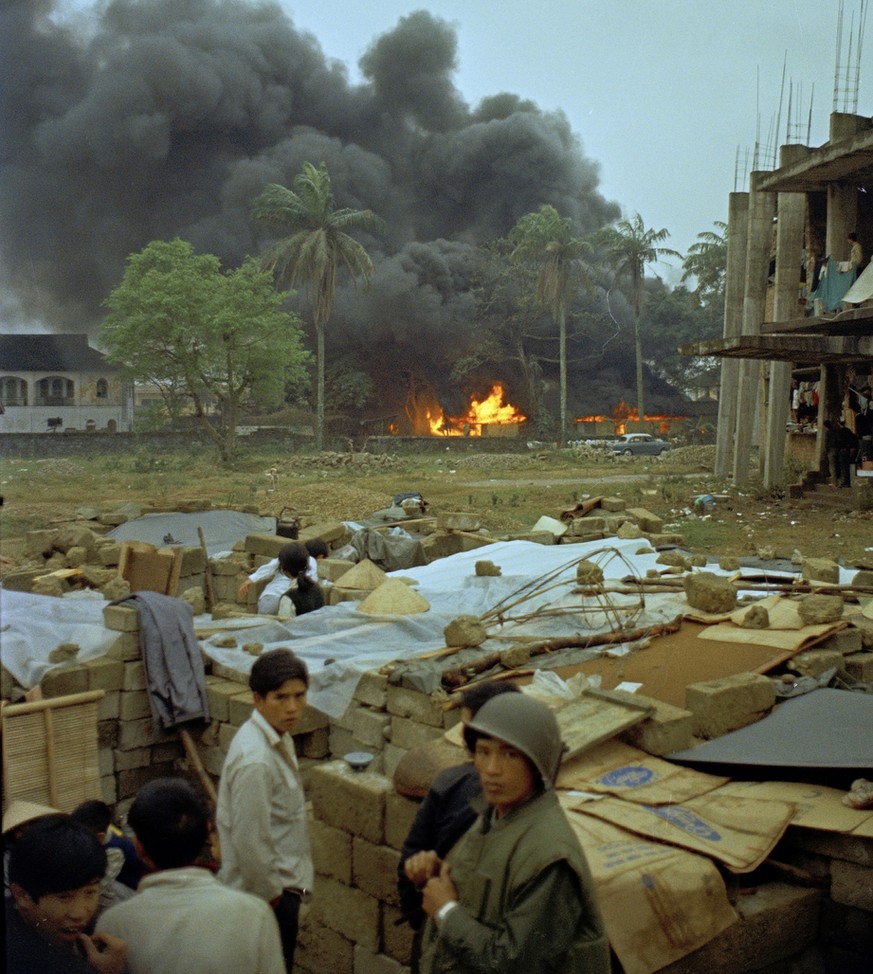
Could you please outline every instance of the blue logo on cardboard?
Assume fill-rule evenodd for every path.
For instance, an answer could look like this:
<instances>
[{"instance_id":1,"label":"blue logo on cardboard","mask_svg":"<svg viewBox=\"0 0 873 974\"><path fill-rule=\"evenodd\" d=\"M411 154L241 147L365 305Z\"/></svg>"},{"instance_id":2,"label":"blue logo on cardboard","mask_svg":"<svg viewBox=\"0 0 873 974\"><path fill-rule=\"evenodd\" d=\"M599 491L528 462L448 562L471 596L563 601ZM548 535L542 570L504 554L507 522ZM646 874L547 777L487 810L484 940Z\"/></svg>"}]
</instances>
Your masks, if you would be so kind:
<instances>
[{"instance_id":1,"label":"blue logo on cardboard","mask_svg":"<svg viewBox=\"0 0 873 974\"><path fill-rule=\"evenodd\" d=\"M680 806L663 806L659 807L646 805L645 808L684 831L703 840L716 842L721 841L722 837L712 826L687 809Z\"/></svg>"},{"instance_id":2,"label":"blue logo on cardboard","mask_svg":"<svg viewBox=\"0 0 873 974\"><path fill-rule=\"evenodd\" d=\"M655 773L646 767L638 766L626 766L609 772L597 780L599 784L609 787L635 788L650 783L655 777Z\"/></svg>"}]
</instances>

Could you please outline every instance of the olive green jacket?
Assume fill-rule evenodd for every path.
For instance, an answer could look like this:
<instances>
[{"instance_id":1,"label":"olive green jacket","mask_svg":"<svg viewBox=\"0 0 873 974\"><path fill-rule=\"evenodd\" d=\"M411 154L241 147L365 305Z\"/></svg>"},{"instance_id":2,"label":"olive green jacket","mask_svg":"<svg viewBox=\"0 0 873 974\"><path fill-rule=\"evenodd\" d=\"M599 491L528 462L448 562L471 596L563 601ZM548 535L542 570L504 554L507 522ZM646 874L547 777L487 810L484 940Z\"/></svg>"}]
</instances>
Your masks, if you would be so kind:
<instances>
[{"instance_id":1,"label":"olive green jacket","mask_svg":"<svg viewBox=\"0 0 873 974\"><path fill-rule=\"evenodd\" d=\"M430 919L425 930L420 974L548 974L610 974L609 946L586 859L552 789L536 795L500 819L488 808L447 856L458 893L458 903L438 926Z\"/></svg>"}]
</instances>

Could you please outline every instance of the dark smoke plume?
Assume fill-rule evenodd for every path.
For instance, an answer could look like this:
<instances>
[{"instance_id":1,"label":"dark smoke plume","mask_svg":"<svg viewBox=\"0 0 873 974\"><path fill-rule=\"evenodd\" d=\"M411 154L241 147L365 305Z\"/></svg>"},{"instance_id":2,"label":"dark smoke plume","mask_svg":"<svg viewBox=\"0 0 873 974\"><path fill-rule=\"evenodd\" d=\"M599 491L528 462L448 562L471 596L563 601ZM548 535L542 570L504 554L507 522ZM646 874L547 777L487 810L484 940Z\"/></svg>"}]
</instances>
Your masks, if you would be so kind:
<instances>
[{"instance_id":1,"label":"dark smoke plume","mask_svg":"<svg viewBox=\"0 0 873 974\"><path fill-rule=\"evenodd\" d=\"M454 28L423 10L402 18L392 31L375 39L360 62L363 82L351 84L344 66L325 57L315 37L296 29L276 3L239 0L113 0L90 13L78 30L54 20L52 0L0 0L0 287L17 300L19 320L42 321L50 330L94 332L102 316L101 303L121 278L126 257L154 239L184 238L232 266L264 245L249 217L252 201L269 181L289 185L305 161L327 164L338 205L373 209L386 223L385 237L366 242L378 266L369 292L340 289L332 332L347 352L391 345L399 367L448 375L452 360L469 340L474 307L470 289L477 245L506 234L519 217L549 202L575 221L583 234L618 217L618 209L598 192L598 166L585 156L566 119L510 93L497 93L470 108L453 83L458 45ZM20 325L7 314L4 328Z\"/></svg>"}]
</instances>

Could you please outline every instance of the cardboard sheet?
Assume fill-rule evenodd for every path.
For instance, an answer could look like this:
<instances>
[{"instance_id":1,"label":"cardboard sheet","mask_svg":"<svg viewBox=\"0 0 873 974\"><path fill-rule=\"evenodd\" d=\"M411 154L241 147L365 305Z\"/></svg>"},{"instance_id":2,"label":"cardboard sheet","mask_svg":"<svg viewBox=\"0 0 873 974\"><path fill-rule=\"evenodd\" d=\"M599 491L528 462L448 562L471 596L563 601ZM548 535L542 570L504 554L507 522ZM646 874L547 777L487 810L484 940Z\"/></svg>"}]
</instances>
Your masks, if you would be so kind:
<instances>
[{"instance_id":1,"label":"cardboard sheet","mask_svg":"<svg viewBox=\"0 0 873 974\"><path fill-rule=\"evenodd\" d=\"M610 798L585 804L578 810L650 839L682 847L718 860L735 873L744 873L753 870L768 856L792 820L794 806L788 802L727 795L721 788L708 794L679 804L652 806Z\"/></svg>"},{"instance_id":2,"label":"cardboard sheet","mask_svg":"<svg viewBox=\"0 0 873 974\"><path fill-rule=\"evenodd\" d=\"M673 846L649 841L569 806L578 800L562 795L562 804L585 852L597 889L598 897L612 946L627 974L651 974L699 948L737 921L737 917L729 903L721 875L710 860Z\"/></svg>"},{"instance_id":3,"label":"cardboard sheet","mask_svg":"<svg viewBox=\"0 0 873 974\"><path fill-rule=\"evenodd\" d=\"M563 764L557 777L557 788L574 789L614 795L632 802L651 804L674 804L706 793L725 783L727 778L696 772L673 764L616 740L611 740Z\"/></svg>"},{"instance_id":4,"label":"cardboard sheet","mask_svg":"<svg viewBox=\"0 0 873 974\"><path fill-rule=\"evenodd\" d=\"M793 782L746 782L732 781L711 793L714 798L720 795L745 797L792 803L795 809L791 824L800 827L848 834L873 835L873 809L853 809L843 803L844 791L824 786Z\"/></svg>"}]
</instances>

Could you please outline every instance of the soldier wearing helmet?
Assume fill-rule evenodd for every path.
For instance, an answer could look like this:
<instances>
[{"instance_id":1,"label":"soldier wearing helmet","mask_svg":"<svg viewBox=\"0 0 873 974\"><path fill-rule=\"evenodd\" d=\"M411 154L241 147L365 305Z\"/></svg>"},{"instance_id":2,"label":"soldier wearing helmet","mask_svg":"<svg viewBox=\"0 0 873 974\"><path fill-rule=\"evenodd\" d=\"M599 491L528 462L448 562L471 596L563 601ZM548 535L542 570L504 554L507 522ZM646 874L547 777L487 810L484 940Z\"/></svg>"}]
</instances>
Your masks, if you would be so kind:
<instances>
[{"instance_id":1,"label":"soldier wearing helmet","mask_svg":"<svg viewBox=\"0 0 873 974\"><path fill-rule=\"evenodd\" d=\"M488 701L465 727L465 739L481 781L484 804L479 818L444 860L437 860L423 891L423 909L428 916L421 967L422 974L471 974L484 971L521 972L560 972L564 974L608 974L610 967L608 944L586 858L559 804L553 787L563 751L557 720L546 706L524 694L507 694Z\"/></svg>"}]
</instances>

